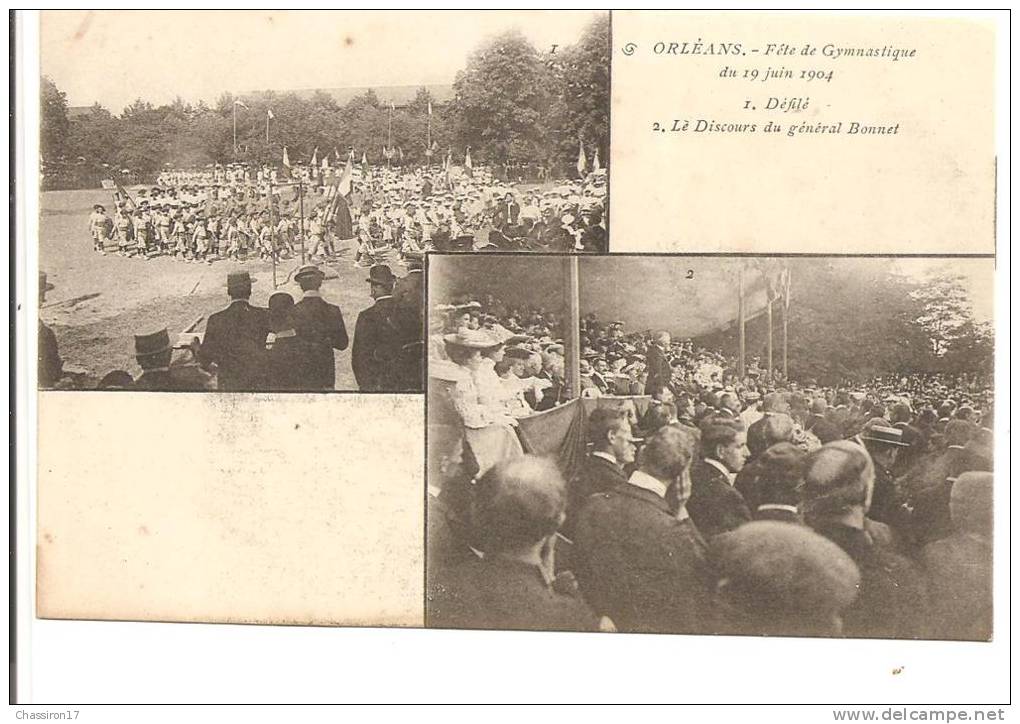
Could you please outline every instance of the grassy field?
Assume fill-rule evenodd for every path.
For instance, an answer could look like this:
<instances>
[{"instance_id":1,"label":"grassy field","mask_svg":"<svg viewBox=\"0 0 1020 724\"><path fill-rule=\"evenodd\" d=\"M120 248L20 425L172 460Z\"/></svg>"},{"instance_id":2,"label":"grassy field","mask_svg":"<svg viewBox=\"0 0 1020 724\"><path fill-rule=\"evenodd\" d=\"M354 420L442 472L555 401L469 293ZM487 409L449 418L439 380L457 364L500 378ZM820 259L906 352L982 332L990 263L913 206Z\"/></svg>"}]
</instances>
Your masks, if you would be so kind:
<instances>
[{"instance_id":1,"label":"grassy field","mask_svg":"<svg viewBox=\"0 0 1020 724\"><path fill-rule=\"evenodd\" d=\"M257 259L243 263L222 259L211 264L182 262L164 256L148 260L95 253L86 223L93 204L100 203L112 209L111 193L103 190L49 191L42 194L39 247L40 265L55 288L49 292L39 315L54 330L63 360L86 368L93 383L110 370L123 369L136 375L141 372L133 357L133 336L168 327L172 338L195 320L224 308L228 301L225 286L227 272L246 270L256 279L251 302L264 307L274 290L272 264ZM321 289L324 297L342 309L348 331L352 336L358 312L372 305L365 270L353 266L354 244L349 241L337 261L324 270L329 274ZM342 390L357 390L350 365L350 349L336 353L336 388ZM300 298L300 291L295 283L282 283L300 262L291 260L278 266L279 289ZM389 260L395 273L402 276L406 270L394 259ZM196 330L204 330L204 318Z\"/></svg>"}]
</instances>

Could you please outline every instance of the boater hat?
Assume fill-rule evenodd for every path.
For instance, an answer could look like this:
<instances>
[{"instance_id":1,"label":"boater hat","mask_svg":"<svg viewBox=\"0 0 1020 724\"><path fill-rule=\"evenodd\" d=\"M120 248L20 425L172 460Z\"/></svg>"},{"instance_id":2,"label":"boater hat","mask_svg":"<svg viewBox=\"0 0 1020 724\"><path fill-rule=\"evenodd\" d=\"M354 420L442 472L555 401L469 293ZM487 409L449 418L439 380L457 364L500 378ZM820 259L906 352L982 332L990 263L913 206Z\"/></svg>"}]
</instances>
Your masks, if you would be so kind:
<instances>
[{"instance_id":1,"label":"boater hat","mask_svg":"<svg viewBox=\"0 0 1020 724\"><path fill-rule=\"evenodd\" d=\"M862 439L895 446L909 447L909 444L902 441L902 430L898 428L879 425L875 425L865 429L864 433L861 435Z\"/></svg>"},{"instance_id":2,"label":"boater hat","mask_svg":"<svg viewBox=\"0 0 1020 724\"><path fill-rule=\"evenodd\" d=\"M294 279L299 281L303 278L312 277L318 277L321 279L325 277L325 275L316 265L303 265L298 270L294 276Z\"/></svg>"}]
</instances>

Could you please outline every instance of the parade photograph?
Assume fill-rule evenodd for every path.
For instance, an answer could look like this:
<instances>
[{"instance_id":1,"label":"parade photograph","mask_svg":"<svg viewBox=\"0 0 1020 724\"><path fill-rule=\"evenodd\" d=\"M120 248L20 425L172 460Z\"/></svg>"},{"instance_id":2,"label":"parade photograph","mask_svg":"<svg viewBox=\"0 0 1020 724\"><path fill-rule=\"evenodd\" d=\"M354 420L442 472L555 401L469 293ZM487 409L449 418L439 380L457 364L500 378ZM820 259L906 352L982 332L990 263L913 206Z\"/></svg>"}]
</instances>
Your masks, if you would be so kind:
<instances>
[{"instance_id":1,"label":"parade photograph","mask_svg":"<svg viewBox=\"0 0 1020 724\"><path fill-rule=\"evenodd\" d=\"M431 252L552 252L570 255L608 252L609 67L610 23L607 11L348 12L190 11L44 11L41 15L41 187L39 239L39 384L42 389L255 392L422 392L425 356L424 265Z\"/></svg>"},{"instance_id":2,"label":"parade photograph","mask_svg":"<svg viewBox=\"0 0 1020 724\"><path fill-rule=\"evenodd\" d=\"M441 628L986 641L992 638L992 567L994 356L993 259L932 257L611 255L571 256L429 254L428 270L426 626Z\"/></svg>"}]
</instances>

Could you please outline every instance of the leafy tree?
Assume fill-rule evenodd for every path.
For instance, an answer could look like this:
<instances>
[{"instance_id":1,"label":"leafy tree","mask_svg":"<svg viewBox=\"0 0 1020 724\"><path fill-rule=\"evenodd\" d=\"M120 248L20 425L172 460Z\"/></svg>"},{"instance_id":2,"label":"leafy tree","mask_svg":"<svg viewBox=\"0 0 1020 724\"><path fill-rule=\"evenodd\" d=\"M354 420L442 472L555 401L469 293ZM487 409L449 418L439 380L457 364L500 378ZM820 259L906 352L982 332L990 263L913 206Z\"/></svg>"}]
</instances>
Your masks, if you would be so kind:
<instances>
[{"instance_id":1,"label":"leafy tree","mask_svg":"<svg viewBox=\"0 0 1020 724\"><path fill-rule=\"evenodd\" d=\"M56 161L62 159L68 155L68 139L70 127L66 94L59 90L53 81L49 77L43 76L41 83L41 104L40 108L41 120L40 153L44 161Z\"/></svg>"},{"instance_id":2,"label":"leafy tree","mask_svg":"<svg viewBox=\"0 0 1020 724\"><path fill-rule=\"evenodd\" d=\"M477 155L491 162L514 162L538 161L547 157L547 137L542 113L548 108L550 77L536 50L519 31L513 30L496 37L474 52L468 60L467 68L457 74L454 85L457 138L460 146L470 146L477 151Z\"/></svg>"}]
</instances>

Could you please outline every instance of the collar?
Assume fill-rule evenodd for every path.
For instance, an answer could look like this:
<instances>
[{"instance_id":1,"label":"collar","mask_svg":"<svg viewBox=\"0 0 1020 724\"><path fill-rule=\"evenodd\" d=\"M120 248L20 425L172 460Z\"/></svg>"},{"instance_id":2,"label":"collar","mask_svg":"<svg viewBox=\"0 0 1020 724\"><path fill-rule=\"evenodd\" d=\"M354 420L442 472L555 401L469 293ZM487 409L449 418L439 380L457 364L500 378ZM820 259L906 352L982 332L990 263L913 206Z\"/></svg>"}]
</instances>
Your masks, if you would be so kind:
<instances>
[{"instance_id":1,"label":"collar","mask_svg":"<svg viewBox=\"0 0 1020 724\"><path fill-rule=\"evenodd\" d=\"M667 485L661 481L639 470L635 470L628 480L628 484L654 493L664 499L666 495Z\"/></svg>"},{"instance_id":2,"label":"collar","mask_svg":"<svg viewBox=\"0 0 1020 724\"><path fill-rule=\"evenodd\" d=\"M321 298L321 294L319 290L306 290L303 294L303 298Z\"/></svg>"},{"instance_id":3,"label":"collar","mask_svg":"<svg viewBox=\"0 0 1020 724\"><path fill-rule=\"evenodd\" d=\"M596 457L601 458L610 462L615 466L619 467L619 463L613 454L605 451L597 450L591 453L592 457Z\"/></svg>"},{"instance_id":4,"label":"collar","mask_svg":"<svg viewBox=\"0 0 1020 724\"><path fill-rule=\"evenodd\" d=\"M795 514L799 514L798 508L794 506L782 504L762 504L757 507L757 511L768 510L777 510L789 512Z\"/></svg>"},{"instance_id":5,"label":"collar","mask_svg":"<svg viewBox=\"0 0 1020 724\"><path fill-rule=\"evenodd\" d=\"M236 304L241 303L246 305L250 304L249 300L245 299L232 299L230 302L229 306L232 306Z\"/></svg>"},{"instance_id":6,"label":"collar","mask_svg":"<svg viewBox=\"0 0 1020 724\"><path fill-rule=\"evenodd\" d=\"M392 299L393 295L392 294L390 295L386 295L375 298L376 303L377 302L388 299Z\"/></svg>"},{"instance_id":7,"label":"collar","mask_svg":"<svg viewBox=\"0 0 1020 724\"><path fill-rule=\"evenodd\" d=\"M720 471L725 475L728 482L732 484L734 475L724 464L719 461L709 457L705 457L704 462Z\"/></svg>"},{"instance_id":8,"label":"collar","mask_svg":"<svg viewBox=\"0 0 1020 724\"><path fill-rule=\"evenodd\" d=\"M408 271L408 274L419 273L423 273L423 270L421 269L412 269Z\"/></svg>"},{"instance_id":9,"label":"collar","mask_svg":"<svg viewBox=\"0 0 1020 724\"><path fill-rule=\"evenodd\" d=\"M169 366L164 366L160 367L143 368L143 374L155 372L169 372L170 368Z\"/></svg>"},{"instance_id":10,"label":"collar","mask_svg":"<svg viewBox=\"0 0 1020 724\"><path fill-rule=\"evenodd\" d=\"M949 445L948 444L947 449L957 449L961 450L965 449L964 446L958 445Z\"/></svg>"}]
</instances>

